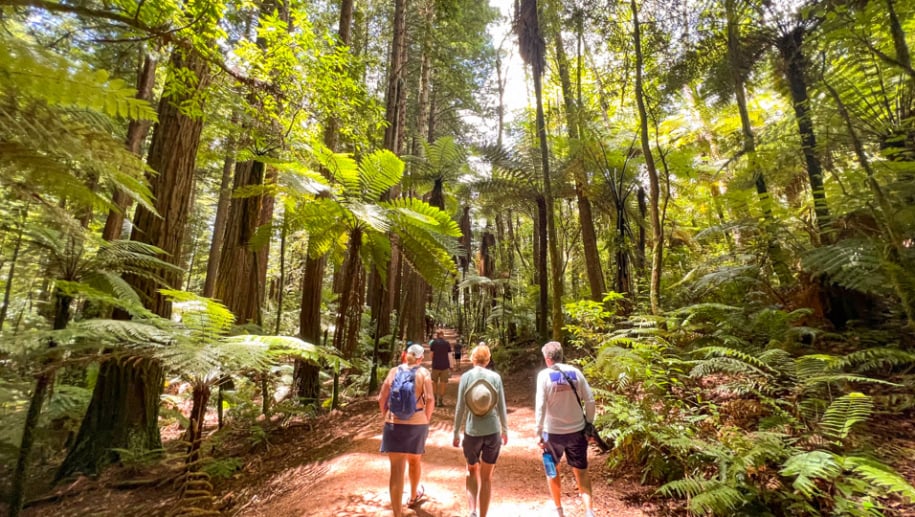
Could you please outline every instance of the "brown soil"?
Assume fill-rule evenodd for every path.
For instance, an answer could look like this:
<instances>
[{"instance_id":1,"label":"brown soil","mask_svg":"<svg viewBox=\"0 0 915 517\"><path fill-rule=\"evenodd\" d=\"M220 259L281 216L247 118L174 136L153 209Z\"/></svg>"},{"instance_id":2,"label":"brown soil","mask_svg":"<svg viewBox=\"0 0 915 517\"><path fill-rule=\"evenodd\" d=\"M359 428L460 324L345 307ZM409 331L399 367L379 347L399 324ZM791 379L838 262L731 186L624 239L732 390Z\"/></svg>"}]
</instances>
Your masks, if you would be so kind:
<instances>
[{"instance_id":1,"label":"brown soil","mask_svg":"<svg viewBox=\"0 0 915 517\"><path fill-rule=\"evenodd\" d=\"M382 422L375 399L367 397L309 423L296 424L272 434L267 447L243 456L245 462L240 472L215 487L216 505L226 516L391 516L388 488L389 459L379 452ZM533 404L536 369L503 373L509 414L509 441L503 448L495 471L490 517L530 517L555 515L548 493L535 434ZM123 489L113 488L127 476L114 468L99 480L78 479L72 486L59 487L60 498L41 504L30 505L25 516L75 516L168 515L180 508L175 488L170 485ZM455 394L459 376L456 372L450 379L444 407L435 410L423 462L422 484L427 497L414 509L404 509L407 516L463 517L468 513L464 487L465 463L460 449L452 446L452 436ZM600 457L592 449L591 468L596 515L604 516L641 516L658 509L631 501L643 500L650 491L633 480L609 478ZM560 469L564 488L563 503L567 517L584 515L570 469L565 464ZM460 370L471 367L466 356Z\"/></svg>"}]
</instances>

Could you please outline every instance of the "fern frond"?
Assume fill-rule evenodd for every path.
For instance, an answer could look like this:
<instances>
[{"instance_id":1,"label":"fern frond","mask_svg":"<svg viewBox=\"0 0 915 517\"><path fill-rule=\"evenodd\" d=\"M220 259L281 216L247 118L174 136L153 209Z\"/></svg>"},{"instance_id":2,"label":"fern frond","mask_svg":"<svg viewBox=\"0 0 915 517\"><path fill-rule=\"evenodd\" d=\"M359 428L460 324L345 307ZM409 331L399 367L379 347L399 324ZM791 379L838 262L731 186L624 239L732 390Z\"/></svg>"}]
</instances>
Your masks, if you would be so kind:
<instances>
[{"instance_id":1,"label":"fern frond","mask_svg":"<svg viewBox=\"0 0 915 517\"><path fill-rule=\"evenodd\" d=\"M795 477L792 486L809 499L821 491L815 482L819 480L831 481L842 473L842 468L839 463L836 455L827 451L816 450L798 454L788 459L780 471L781 476Z\"/></svg>"},{"instance_id":2,"label":"fern frond","mask_svg":"<svg viewBox=\"0 0 915 517\"><path fill-rule=\"evenodd\" d=\"M884 273L882 253L874 241L866 239L845 239L834 244L815 248L807 253L802 257L802 267L816 276L822 275L838 285L857 291L869 293L882 293L886 291L889 281Z\"/></svg>"},{"instance_id":3,"label":"fern frond","mask_svg":"<svg viewBox=\"0 0 915 517\"><path fill-rule=\"evenodd\" d=\"M837 399L827 408L819 425L826 435L836 438L843 439L847 437L851 430L856 424L866 422L871 416L873 409L873 398L858 392L852 392Z\"/></svg>"},{"instance_id":4,"label":"fern frond","mask_svg":"<svg viewBox=\"0 0 915 517\"><path fill-rule=\"evenodd\" d=\"M872 484L880 487L888 492L897 494L909 500L910 503L915 503L915 488L902 476L888 466L878 461L869 458L854 456L844 458L844 464L847 469L853 472L858 476Z\"/></svg>"},{"instance_id":5,"label":"fern frond","mask_svg":"<svg viewBox=\"0 0 915 517\"><path fill-rule=\"evenodd\" d=\"M693 497L689 502L689 506L692 512L699 514L709 514L725 516L734 514L736 510L745 504L746 500L743 494L734 487L721 484Z\"/></svg>"},{"instance_id":6,"label":"fern frond","mask_svg":"<svg viewBox=\"0 0 915 517\"><path fill-rule=\"evenodd\" d=\"M379 201L382 195L400 182L403 176L404 164L395 154L387 150L378 150L360 159L359 165L360 191L362 195L361 199L371 202Z\"/></svg>"}]
</instances>

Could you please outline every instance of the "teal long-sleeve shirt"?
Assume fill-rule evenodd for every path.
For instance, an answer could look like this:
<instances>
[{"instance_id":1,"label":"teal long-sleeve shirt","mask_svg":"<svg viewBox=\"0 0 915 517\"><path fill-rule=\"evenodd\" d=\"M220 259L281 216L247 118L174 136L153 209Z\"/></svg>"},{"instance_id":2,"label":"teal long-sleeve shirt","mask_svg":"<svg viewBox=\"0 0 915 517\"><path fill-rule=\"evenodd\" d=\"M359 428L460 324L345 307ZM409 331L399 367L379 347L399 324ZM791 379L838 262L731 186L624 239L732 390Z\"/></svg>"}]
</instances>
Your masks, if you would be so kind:
<instances>
[{"instance_id":1,"label":"teal long-sleeve shirt","mask_svg":"<svg viewBox=\"0 0 915 517\"><path fill-rule=\"evenodd\" d=\"M454 438L459 439L462 428L468 436L485 436L493 434L507 433L507 410L502 379L498 373L479 366L475 366L462 375L459 383L457 403L455 408L454 431ZM498 400L496 406L488 414L481 417L474 415L464 403L464 393L478 378L485 378L498 393Z\"/></svg>"}]
</instances>

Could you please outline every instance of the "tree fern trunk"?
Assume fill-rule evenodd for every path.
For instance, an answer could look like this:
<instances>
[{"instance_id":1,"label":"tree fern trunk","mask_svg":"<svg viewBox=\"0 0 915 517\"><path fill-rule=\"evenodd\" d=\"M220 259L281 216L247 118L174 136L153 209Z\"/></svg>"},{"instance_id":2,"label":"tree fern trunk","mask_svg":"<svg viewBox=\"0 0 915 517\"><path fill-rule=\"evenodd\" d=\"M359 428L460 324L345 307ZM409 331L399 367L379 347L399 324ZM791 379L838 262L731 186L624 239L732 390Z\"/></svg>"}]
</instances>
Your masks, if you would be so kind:
<instances>
[{"instance_id":1,"label":"tree fern trunk","mask_svg":"<svg viewBox=\"0 0 915 517\"><path fill-rule=\"evenodd\" d=\"M799 27L777 39L777 46L785 65L785 76L788 84L797 124L814 204L814 224L818 231L817 240L829 240L826 234L831 219L824 188L822 167L816 152L816 141L808 93L805 62L801 47L805 33L804 29Z\"/></svg>"},{"instance_id":2,"label":"tree fern trunk","mask_svg":"<svg viewBox=\"0 0 915 517\"><path fill-rule=\"evenodd\" d=\"M35 434L44 400L54 380L54 374L50 371L43 371L36 378L36 383L30 398L17 458L14 474L12 480L11 495L9 511L11 517L19 516L24 500L29 457L34 443ZM55 318L53 324L53 330L62 330L66 328L70 319L70 306L72 298L58 291L54 295L55 303ZM47 345L53 349L57 344L52 341Z\"/></svg>"}]
</instances>

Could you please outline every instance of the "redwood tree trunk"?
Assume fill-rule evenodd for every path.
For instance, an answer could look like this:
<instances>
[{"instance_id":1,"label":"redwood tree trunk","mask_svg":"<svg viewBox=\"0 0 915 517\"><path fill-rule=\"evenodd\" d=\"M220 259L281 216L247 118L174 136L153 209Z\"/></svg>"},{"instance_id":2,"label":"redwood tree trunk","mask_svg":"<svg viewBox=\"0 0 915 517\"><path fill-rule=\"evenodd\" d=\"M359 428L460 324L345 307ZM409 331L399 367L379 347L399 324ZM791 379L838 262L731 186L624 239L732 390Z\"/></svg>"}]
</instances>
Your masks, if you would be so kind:
<instances>
[{"instance_id":1,"label":"redwood tree trunk","mask_svg":"<svg viewBox=\"0 0 915 517\"><path fill-rule=\"evenodd\" d=\"M158 119L149 153L148 163L155 172L149 179L157 213L153 213L141 206L137 208L132 239L155 245L167 252L165 259L176 263L182 256L181 249L190 206L197 152L203 121L182 113L178 107L208 86L210 77L208 66L202 57L192 52L188 56L176 51L172 58L172 67L190 70L197 82L180 88L181 96L165 97L159 102ZM103 360L90 404L75 441L57 474L57 479L79 472L95 473L113 459L112 448L134 448L155 449L161 447L158 420L159 399L164 381L162 366L154 360L133 358L129 360ZM171 304L157 291L161 286L152 280L133 276L127 279L146 301L147 307L160 316L167 318L171 316ZM181 287L180 273L164 271L162 275L170 287Z\"/></svg>"},{"instance_id":2,"label":"redwood tree trunk","mask_svg":"<svg viewBox=\"0 0 915 517\"><path fill-rule=\"evenodd\" d=\"M324 279L326 263L326 256L314 258L307 254L305 261L305 266L302 283L302 294L300 310L300 337L305 341L315 345L320 344L321 328L321 296ZM320 365L296 359L293 378L297 396L303 404L316 403L320 402ZM338 38L341 45L350 46L352 39L352 30L354 6L354 0L342 0L338 31ZM336 151L338 146L339 123L335 117L331 117L327 120L324 135L324 143L331 151Z\"/></svg>"},{"instance_id":3,"label":"redwood tree trunk","mask_svg":"<svg viewBox=\"0 0 915 517\"><path fill-rule=\"evenodd\" d=\"M229 211L224 244L217 276L215 295L235 316L237 322L241 324L250 323L261 324L261 303L265 284L266 247L252 249L251 241L260 225L264 216L264 204L269 196L257 195L232 199ZM263 162L251 160L237 164L235 172L234 190L265 185L266 168Z\"/></svg>"},{"instance_id":4,"label":"redwood tree trunk","mask_svg":"<svg viewBox=\"0 0 915 517\"><path fill-rule=\"evenodd\" d=\"M131 199L120 189L114 191L112 203L115 207L110 210L102 234L103 238L108 241L120 239L125 213L129 208ZM154 87L157 61L146 53L138 73L136 98L149 101L152 99L152 92ZM125 145L129 151L139 156L141 151L141 146L147 135L151 124L149 120L131 120L128 125Z\"/></svg>"},{"instance_id":5,"label":"redwood tree trunk","mask_svg":"<svg viewBox=\"0 0 915 517\"><path fill-rule=\"evenodd\" d=\"M222 251L225 242L226 224L231 201L232 181L232 172L235 167L235 141L230 138L228 144L220 183L220 187L209 253L209 258L203 291L203 297L212 297L214 294Z\"/></svg>"}]
</instances>

